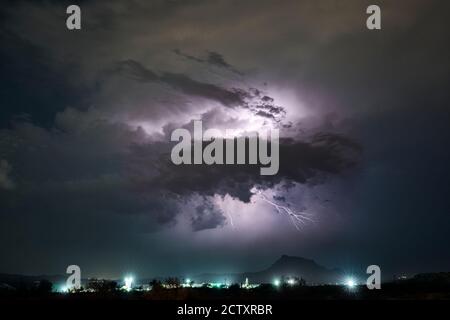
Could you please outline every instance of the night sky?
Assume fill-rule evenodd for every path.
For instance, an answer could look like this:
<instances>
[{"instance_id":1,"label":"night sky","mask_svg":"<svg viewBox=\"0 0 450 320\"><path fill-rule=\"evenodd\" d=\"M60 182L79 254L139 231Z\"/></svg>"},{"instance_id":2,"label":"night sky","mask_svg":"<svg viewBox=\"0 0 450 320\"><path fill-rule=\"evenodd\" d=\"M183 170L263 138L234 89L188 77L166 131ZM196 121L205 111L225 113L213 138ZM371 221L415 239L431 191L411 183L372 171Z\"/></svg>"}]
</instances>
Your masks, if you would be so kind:
<instances>
[{"instance_id":1,"label":"night sky","mask_svg":"<svg viewBox=\"0 0 450 320\"><path fill-rule=\"evenodd\" d=\"M321 264L351 272L363 272L369 264L380 264L383 274L450 271L450 90L449 1L375 1L382 9L382 30L366 29L366 8L372 1L351 0L279 1L252 0L78 1L82 14L82 30L69 31L66 27L66 8L72 1L2 1L0 18L0 273L63 274L69 264L79 264L83 276L118 277L130 272L140 276L262 270L283 254L312 258ZM259 170L246 166L174 166L170 161L170 134L174 128L192 128L193 120L202 120L204 127L248 131L277 127L280 131L280 172L274 176L259 176ZM313 218L298 230L264 198Z\"/></svg>"}]
</instances>

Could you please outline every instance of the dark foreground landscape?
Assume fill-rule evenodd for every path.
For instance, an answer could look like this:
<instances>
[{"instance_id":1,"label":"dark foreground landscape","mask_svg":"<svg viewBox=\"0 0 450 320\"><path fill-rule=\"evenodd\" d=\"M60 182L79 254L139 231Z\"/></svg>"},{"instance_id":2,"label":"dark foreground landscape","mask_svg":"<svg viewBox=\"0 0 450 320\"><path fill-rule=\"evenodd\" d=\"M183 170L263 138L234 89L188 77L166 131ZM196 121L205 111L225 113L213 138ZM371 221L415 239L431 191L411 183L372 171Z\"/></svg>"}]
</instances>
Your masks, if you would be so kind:
<instances>
[{"instance_id":1,"label":"dark foreground landscape","mask_svg":"<svg viewBox=\"0 0 450 320\"><path fill-rule=\"evenodd\" d=\"M211 288L207 287L193 288L180 287L176 288L157 288L147 291L139 291L135 290L128 292L114 288L103 288L96 292L76 292L66 293L50 292L43 288L25 288L15 291L0 291L0 299L4 301L35 301L39 300L58 301L83 301L134 300L157 300L218 301L241 301L264 300L270 301L281 300L450 300L450 282L440 282L444 276L449 277L448 272L439 278L439 274L435 274L436 280L428 280L413 279L409 281L385 283L380 290L369 290L364 284L352 288L342 285L298 286L293 287L287 286L277 287L271 284L261 284L258 288L244 289L232 284L229 288Z\"/></svg>"},{"instance_id":2,"label":"dark foreground landscape","mask_svg":"<svg viewBox=\"0 0 450 320\"><path fill-rule=\"evenodd\" d=\"M119 291L96 293L51 293L21 292L7 294L3 293L0 299L0 306L3 310L10 309L16 314L44 315L57 318L64 315L80 318L86 315L118 318L147 315L149 319L234 319L239 318L276 319L302 315L313 315L325 318L342 316L348 319L360 319L366 315L373 317L395 316L400 317L419 316L428 317L430 312L445 314L450 306L450 285L431 285L390 283L383 285L382 290L369 290L364 286L359 286L350 290L342 286L328 286L284 288L275 288L271 285L262 285L254 289L244 289L233 287L227 289L207 288L185 288L152 290L148 292L127 292ZM247 314L243 311L247 306L270 306L271 314ZM187 314L188 308L210 308L211 312L207 317L203 314Z\"/></svg>"},{"instance_id":3,"label":"dark foreground landscape","mask_svg":"<svg viewBox=\"0 0 450 320\"><path fill-rule=\"evenodd\" d=\"M81 279L80 287L70 287L67 283L68 275L32 276L0 274L0 300L15 301L108 301L112 300L159 301L163 300L174 301L250 301L259 300L274 301L297 300L450 300L450 272L424 273L409 276L405 275L396 276L381 283L381 288L369 290L366 285L367 275L362 273L346 274L338 268L327 268L307 258L283 255L265 269L254 272L232 273L225 274L205 273L188 278L176 277L138 278L128 275L119 280L94 278Z\"/></svg>"},{"instance_id":4,"label":"dark foreground landscape","mask_svg":"<svg viewBox=\"0 0 450 320\"><path fill-rule=\"evenodd\" d=\"M35 282L30 286L23 286L13 290L4 286L0 292L0 305L3 310L10 309L16 314L27 313L58 317L64 315L83 317L87 314L97 316L132 317L147 313L149 318L180 319L233 319L239 317L265 319L274 319L310 314L323 317L343 316L358 319L365 314L372 317L397 316L429 316L430 312L437 313L446 313L450 304L450 273L420 274L412 278L383 283L380 290L370 290L364 285L325 285L309 286L300 282L296 285L282 284L262 284L254 288L245 288L245 285L234 284L227 287L218 288L205 285L201 287L184 287L176 282L176 278L170 278L163 282L154 280L150 289L142 290L141 286L128 291L118 286L116 282L108 280L91 281L79 291L65 292L54 292L52 283L47 280ZM244 311L252 306L262 306L271 310L271 314L248 314ZM200 313L188 314L202 308L208 308L212 311L208 316Z\"/></svg>"}]
</instances>

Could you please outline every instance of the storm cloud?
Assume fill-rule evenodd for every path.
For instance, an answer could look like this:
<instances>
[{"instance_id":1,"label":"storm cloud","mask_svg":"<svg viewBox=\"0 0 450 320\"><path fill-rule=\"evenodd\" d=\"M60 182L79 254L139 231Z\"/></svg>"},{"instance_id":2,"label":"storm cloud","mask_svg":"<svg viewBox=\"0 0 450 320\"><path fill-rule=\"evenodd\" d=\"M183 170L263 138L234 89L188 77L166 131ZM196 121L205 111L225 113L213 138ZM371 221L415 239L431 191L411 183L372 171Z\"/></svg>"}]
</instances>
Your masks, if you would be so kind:
<instances>
[{"instance_id":1,"label":"storm cloud","mask_svg":"<svg viewBox=\"0 0 450 320\"><path fill-rule=\"evenodd\" d=\"M449 205L448 196L450 119L448 85L450 78L448 21L445 1L378 1L382 11L382 30L371 32L365 26L367 1L277 1L134 1L82 2L82 30L72 32L65 29L66 5L63 1L8 1L0 10L0 85L0 238L1 272L60 273L69 263L78 262L93 274L121 275L125 268L134 268L147 275L179 272L187 260L192 272L235 268L258 269L282 254L307 255L334 266L345 260L362 264L385 263L386 270L396 271L450 268L448 251ZM176 128L191 128L193 120L202 120L205 128L238 129L245 133L274 127L280 130L280 170L276 176L260 176L258 166L176 166L170 162L170 133ZM310 213L315 220L300 232L254 193L257 187L267 198L296 210Z\"/></svg>"}]
</instances>

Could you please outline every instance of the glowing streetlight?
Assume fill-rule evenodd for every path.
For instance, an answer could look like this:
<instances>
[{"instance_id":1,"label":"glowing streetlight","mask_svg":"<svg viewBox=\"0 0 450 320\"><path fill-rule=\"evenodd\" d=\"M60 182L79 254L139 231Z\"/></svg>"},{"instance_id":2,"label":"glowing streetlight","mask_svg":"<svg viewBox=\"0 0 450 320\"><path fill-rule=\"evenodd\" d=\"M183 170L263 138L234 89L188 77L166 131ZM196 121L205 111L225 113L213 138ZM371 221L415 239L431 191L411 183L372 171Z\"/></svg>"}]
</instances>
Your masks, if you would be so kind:
<instances>
[{"instance_id":1,"label":"glowing streetlight","mask_svg":"<svg viewBox=\"0 0 450 320\"><path fill-rule=\"evenodd\" d=\"M280 280L276 279L276 281L275 279L273 283L276 287L280 286Z\"/></svg>"},{"instance_id":2,"label":"glowing streetlight","mask_svg":"<svg viewBox=\"0 0 450 320\"><path fill-rule=\"evenodd\" d=\"M356 281L352 278L348 278L345 282L345 284L349 289L353 289L356 285Z\"/></svg>"},{"instance_id":3,"label":"glowing streetlight","mask_svg":"<svg viewBox=\"0 0 450 320\"><path fill-rule=\"evenodd\" d=\"M185 280L185 284L184 282L183 286L188 287L192 286L193 282L190 278L186 278Z\"/></svg>"}]
</instances>

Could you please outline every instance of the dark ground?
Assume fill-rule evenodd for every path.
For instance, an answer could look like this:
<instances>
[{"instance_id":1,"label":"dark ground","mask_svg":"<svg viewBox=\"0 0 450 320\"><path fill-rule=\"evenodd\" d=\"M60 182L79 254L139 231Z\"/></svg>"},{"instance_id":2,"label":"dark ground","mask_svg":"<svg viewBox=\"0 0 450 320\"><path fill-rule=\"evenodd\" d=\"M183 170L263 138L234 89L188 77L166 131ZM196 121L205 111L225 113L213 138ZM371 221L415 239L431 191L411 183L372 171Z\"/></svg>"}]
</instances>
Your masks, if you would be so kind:
<instances>
[{"instance_id":1,"label":"dark ground","mask_svg":"<svg viewBox=\"0 0 450 320\"><path fill-rule=\"evenodd\" d=\"M450 286L446 285L403 284L394 283L383 285L381 290L369 290L363 285L351 290L340 286L297 287L275 288L270 285L264 285L258 288L249 290L237 288L227 289L195 288L163 289L146 292L136 292L76 293L69 294L25 292L3 293L0 299L0 310L18 315L24 314L34 316L39 315L48 318L79 318L106 317L131 319L137 317L152 319L204 319L205 316L179 315L177 311L185 306L207 306L217 311L209 315L208 319L247 319L251 318L264 319L299 319L311 316L325 318L345 317L350 319L395 317L402 318L413 316L428 318L431 314L444 316L450 309ZM240 304L271 304L273 311L273 315L233 315L220 313L223 307Z\"/></svg>"}]
</instances>

